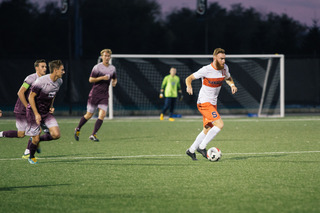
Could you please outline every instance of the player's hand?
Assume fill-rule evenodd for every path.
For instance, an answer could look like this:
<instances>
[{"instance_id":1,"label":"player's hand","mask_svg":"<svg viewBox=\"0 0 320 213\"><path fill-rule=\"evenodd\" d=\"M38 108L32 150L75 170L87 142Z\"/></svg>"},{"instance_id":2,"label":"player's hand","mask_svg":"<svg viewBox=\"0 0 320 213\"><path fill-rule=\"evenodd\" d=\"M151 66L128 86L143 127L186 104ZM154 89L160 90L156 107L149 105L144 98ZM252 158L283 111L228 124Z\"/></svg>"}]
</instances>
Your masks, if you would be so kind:
<instances>
[{"instance_id":1,"label":"player's hand","mask_svg":"<svg viewBox=\"0 0 320 213\"><path fill-rule=\"evenodd\" d=\"M2 117L2 111L0 109L0 117Z\"/></svg>"},{"instance_id":2,"label":"player's hand","mask_svg":"<svg viewBox=\"0 0 320 213\"><path fill-rule=\"evenodd\" d=\"M160 93L159 96L160 100L161 99L164 97L163 93Z\"/></svg>"},{"instance_id":3,"label":"player's hand","mask_svg":"<svg viewBox=\"0 0 320 213\"><path fill-rule=\"evenodd\" d=\"M110 79L110 75L108 74L104 76L103 75L103 80L109 80Z\"/></svg>"},{"instance_id":4,"label":"player's hand","mask_svg":"<svg viewBox=\"0 0 320 213\"><path fill-rule=\"evenodd\" d=\"M50 114L53 114L55 110L55 108L51 107L49 111Z\"/></svg>"},{"instance_id":5,"label":"player's hand","mask_svg":"<svg viewBox=\"0 0 320 213\"><path fill-rule=\"evenodd\" d=\"M233 85L231 88L232 95L233 94L234 94L238 91L236 86Z\"/></svg>"},{"instance_id":6,"label":"player's hand","mask_svg":"<svg viewBox=\"0 0 320 213\"><path fill-rule=\"evenodd\" d=\"M183 100L183 96L181 91L180 93L179 91L178 96L179 101L182 101Z\"/></svg>"},{"instance_id":7,"label":"player's hand","mask_svg":"<svg viewBox=\"0 0 320 213\"><path fill-rule=\"evenodd\" d=\"M40 125L41 121L41 116L38 112L36 115L35 113L35 120L38 125Z\"/></svg>"},{"instance_id":8,"label":"player's hand","mask_svg":"<svg viewBox=\"0 0 320 213\"><path fill-rule=\"evenodd\" d=\"M187 87L186 90L189 95L193 95L193 91L192 87Z\"/></svg>"}]
</instances>

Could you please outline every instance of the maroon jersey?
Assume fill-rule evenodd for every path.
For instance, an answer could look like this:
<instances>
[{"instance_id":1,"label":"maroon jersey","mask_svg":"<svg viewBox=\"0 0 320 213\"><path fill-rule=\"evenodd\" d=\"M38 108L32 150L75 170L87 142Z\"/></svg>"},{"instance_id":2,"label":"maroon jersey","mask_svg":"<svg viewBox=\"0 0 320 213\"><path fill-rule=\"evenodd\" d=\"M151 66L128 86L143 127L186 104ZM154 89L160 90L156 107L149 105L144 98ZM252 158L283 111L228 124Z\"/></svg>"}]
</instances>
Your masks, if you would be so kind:
<instances>
[{"instance_id":1,"label":"maroon jersey","mask_svg":"<svg viewBox=\"0 0 320 213\"><path fill-rule=\"evenodd\" d=\"M37 79L34 83L31 88L31 91L37 94L35 98L37 109L40 115L44 115L48 113L49 113L52 102L58 91L63 82L64 81L60 78L56 80L58 81L53 82L50 77L50 73Z\"/></svg>"},{"instance_id":2,"label":"maroon jersey","mask_svg":"<svg viewBox=\"0 0 320 213\"><path fill-rule=\"evenodd\" d=\"M93 67L90 77L94 77L94 78L102 76L109 75L110 76L109 80L104 80L94 83L93 84L92 88L89 94L88 102L93 105L104 104L108 104L109 91L109 87L111 80L112 79L116 79L116 68L112 65L111 64L107 67L101 63L99 63Z\"/></svg>"},{"instance_id":3,"label":"maroon jersey","mask_svg":"<svg viewBox=\"0 0 320 213\"><path fill-rule=\"evenodd\" d=\"M35 73L28 75L25 79L23 85L27 90L24 95L25 95L27 101L28 101L28 97L30 92L30 89L33 83L37 80L39 76L38 77L37 73ZM21 101L19 97L18 98L15 105L14 112L14 113L24 115L26 114L26 108Z\"/></svg>"}]
</instances>

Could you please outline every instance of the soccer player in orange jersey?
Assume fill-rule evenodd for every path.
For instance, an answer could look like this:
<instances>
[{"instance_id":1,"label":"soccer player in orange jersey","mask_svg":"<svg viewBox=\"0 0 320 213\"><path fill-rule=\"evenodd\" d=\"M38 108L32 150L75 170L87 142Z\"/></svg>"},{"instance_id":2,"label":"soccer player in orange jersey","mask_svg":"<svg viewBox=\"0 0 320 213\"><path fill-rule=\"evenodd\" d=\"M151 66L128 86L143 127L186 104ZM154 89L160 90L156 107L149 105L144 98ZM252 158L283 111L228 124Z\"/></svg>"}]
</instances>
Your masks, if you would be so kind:
<instances>
[{"instance_id":1,"label":"soccer player in orange jersey","mask_svg":"<svg viewBox=\"0 0 320 213\"><path fill-rule=\"evenodd\" d=\"M197 160L196 156L195 151L196 150L203 155L203 157L207 158L207 152L206 147L209 142L220 132L224 125L223 121L220 116L217 110L217 100L223 81L225 81L230 86L232 94L234 94L238 91L229 72L229 68L225 63L225 50L220 48L216 48L213 53L213 62L210 64L203 67L196 72L187 77L185 81L187 88L187 93L193 96L192 81L196 79L202 79L202 86L199 92L197 103L198 110L202 114L203 118L203 129L197 137L194 142L186 152L186 154L192 158L192 160Z\"/></svg>"}]
</instances>

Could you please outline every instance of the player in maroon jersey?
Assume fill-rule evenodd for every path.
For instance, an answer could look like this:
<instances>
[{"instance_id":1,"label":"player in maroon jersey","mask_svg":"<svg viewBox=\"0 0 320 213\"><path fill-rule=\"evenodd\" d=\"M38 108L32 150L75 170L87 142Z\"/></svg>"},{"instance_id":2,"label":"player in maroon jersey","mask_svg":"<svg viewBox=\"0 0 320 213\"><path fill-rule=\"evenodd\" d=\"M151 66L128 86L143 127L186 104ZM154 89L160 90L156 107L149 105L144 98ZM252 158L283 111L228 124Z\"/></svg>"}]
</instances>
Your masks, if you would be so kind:
<instances>
[{"instance_id":1,"label":"player in maroon jersey","mask_svg":"<svg viewBox=\"0 0 320 213\"><path fill-rule=\"evenodd\" d=\"M0 137L17 138L23 138L25 135L25 130L27 125L26 114L26 108L28 103L27 99L30 92L30 88L32 85L37 79L37 78L42 76L46 74L47 65L45 59L41 59L36 61L35 60L34 67L36 71L36 72L27 76L25 79L18 92L18 98L15 105L14 111L16 118L16 124L17 130L12 130L4 131L0 132Z\"/></svg>"},{"instance_id":2,"label":"player in maroon jersey","mask_svg":"<svg viewBox=\"0 0 320 213\"><path fill-rule=\"evenodd\" d=\"M79 123L75 130L74 136L77 141L79 140L80 130L83 125L92 117L96 109L99 108L99 115L94 127L94 129L89 139L93 141L98 142L99 140L96 134L100 128L106 115L108 104L109 92L109 88L110 82L114 88L117 83L116 69L113 65L109 63L111 58L112 52L110 49L104 49L99 53L101 54L102 62L94 66L90 75L89 82L93 84L91 91L90 91L87 103L87 111L85 115L81 118Z\"/></svg>"},{"instance_id":3,"label":"player in maroon jersey","mask_svg":"<svg viewBox=\"0 0 320 213\"><path fill-rule=\"evenodd\" d=\"M37 79L32 86L28 100L29 102L26 113L28 124L25 134L32 137L32 142L30 146L30 156L28 160L30 164L36 164L38 163L35 157L35 153L40 139L40 134L41 132L40 127L41 121L49 128L50 134L46 134L46 141L51 140L55 140L60 138L60 130L57 122L53 114L54 110L53 105L54 100L58 91L63 82L62 77L65 72L63 63L59 60L54 60L49 63L50 74L48 74Z\"/></svg>"},{"instance_id":4,"label":"player in maroon jersey","mask_svg":"<svg viewBox=\"0 0 320 213\"><path fill-rule=\"evenodd\" d=\"M16 124L17 130L11 130L0 132L0 137L15 138L22 138L25 136L25 132L27 125L26 113L26 109L28 102L28 98L32 84L40 77L46 74L47 66L46 62L44 59L40 59L35 61L34 66L36 72L27 76L24 81L19 90L17 94L18 96L14 110L14 111L16 118ZM29 152L29 147L31 143L31 139L28 142L27 148L26 148L22 157L26 159L29 158L30 150ZM42 122L41 127L42 129L45 133L49 134L49 130ZM41 151L39 145L38 146L37 152L40 153ZM42 136L40 140L44 138L44 136Z\"/></svg>"}]
</instances>

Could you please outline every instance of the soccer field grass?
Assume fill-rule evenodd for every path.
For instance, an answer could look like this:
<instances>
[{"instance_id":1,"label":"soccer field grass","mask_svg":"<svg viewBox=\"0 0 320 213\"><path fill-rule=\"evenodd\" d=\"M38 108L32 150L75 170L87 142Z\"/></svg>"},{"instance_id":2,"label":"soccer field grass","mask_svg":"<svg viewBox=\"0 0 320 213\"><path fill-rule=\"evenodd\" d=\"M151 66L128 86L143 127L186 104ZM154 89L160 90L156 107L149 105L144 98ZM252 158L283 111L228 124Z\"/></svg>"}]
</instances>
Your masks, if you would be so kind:
<instances>
[{"instance_id":1,"label":"soccer field grass","mask_svg":"<svg viewBox=\"0 0 320 213\"><path fill-rule=\"evenodd\" d=\"M21 157L27 143L27 137L23 139L0 138L0 177L0 212L175 212L282 212L307 212L320 212L320 117L287 117L285 118L224 118L225 127L208 147L216 146L222 150L222 159L218 162L210 162L197 153L198 161L192 161L184 152L191 145L202 127L202 119L178 119L174 122L162 121L155 119L122 119L106 120L98 133L100 143L91 142L88 138L92 131L95 120L91 120L82 128L79 142L75 141L73 137L74 129L80 119L57 118L61 131L61 139L54 141L41 143L42 154L37 154L39 164L31 165ZM0 130L15 129L15 120L0 118Z\"/></svg>"}]
</instances>

